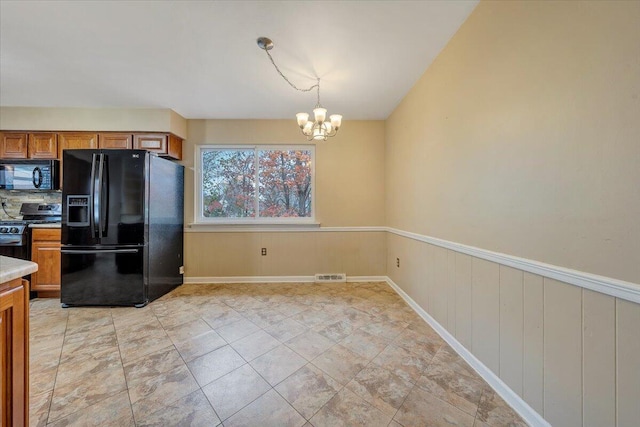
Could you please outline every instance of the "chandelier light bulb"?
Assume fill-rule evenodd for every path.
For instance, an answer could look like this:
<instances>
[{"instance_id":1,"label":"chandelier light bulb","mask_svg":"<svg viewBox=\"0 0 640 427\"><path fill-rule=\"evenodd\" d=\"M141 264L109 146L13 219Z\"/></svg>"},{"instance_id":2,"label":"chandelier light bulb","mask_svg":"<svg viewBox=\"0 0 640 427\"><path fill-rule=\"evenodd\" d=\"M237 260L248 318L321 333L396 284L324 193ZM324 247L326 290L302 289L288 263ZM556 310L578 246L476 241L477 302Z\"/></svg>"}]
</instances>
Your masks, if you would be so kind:
<instances>
[{"instance_id":1,"label":"chandelier light bulb","mask_svg":"<svg viewBox=\"0 0 640 427\"><path fill-rule=\"evenodd\" d=\"M316 122L321 123L325 121L326 120L326 116L327 110L324 108L320 107L316 107L313 111L314 115L314 118Z\"/></svg>"},{"instance_id":2,"label":"chandelier light bulb","mask_svg":"<svg viewBox=\"0 0 640 427\"><path fill-rule=\"evenodd\" d=\"M302 112L296 114L297 122L300 127L300 128L304 128L305 126L308 122L309 114L307 113Z\"/></svg>"},{"instance_id":3,"label":"chandelier light bulb","mask_svg":"<svg viewBox=\"0 0 640 427\"><path fill-rule=\"evenodd\" d=\"M334 114L330 116L330 118L331 124L336 131L338 130L341 125L342 115L336 114Z\"/></svg>"},{"instance_id":4,"label":"chandelier light bulb","mask_svg":"<svg viewBox=\"0 0 640 427\"><path fill-rule=\"evenodd\" d=\"M303 134L307 136L310 136L312 133L312 131L314 123L309 121L303 126Z\"/></svg>"}]
</instances>

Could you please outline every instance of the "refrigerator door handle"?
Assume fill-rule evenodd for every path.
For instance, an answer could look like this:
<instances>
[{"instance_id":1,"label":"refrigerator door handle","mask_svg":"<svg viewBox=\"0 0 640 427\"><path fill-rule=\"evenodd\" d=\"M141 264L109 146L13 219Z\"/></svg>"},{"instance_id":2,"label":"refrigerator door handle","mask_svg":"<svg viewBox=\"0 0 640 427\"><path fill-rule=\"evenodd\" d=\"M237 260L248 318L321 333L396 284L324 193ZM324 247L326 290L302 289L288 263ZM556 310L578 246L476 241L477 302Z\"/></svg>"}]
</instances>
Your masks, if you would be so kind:
<instances>
[{"instance_id":1,"label":"refrigerator door handle","mask_svg":"<svg viewBox=\"0 0 640 427\"><path fill-rule=\"evenodd\" d=\"M102 212L104 208L102 204L103 200L102 187L104 167L104 154L98 154L98 174L97 178L94 183L95 188L94 191L94 205L95 209L94 218L96 222L96 230L98 238L102 237Z\"/></svg>"},{"instance_id":2,"label":"refrigerator door handle","mask_svg":"<svg viewBox=\"0 0 640 427\"><path fill-rule=\"evenodd\" d=\"M129 254L138 253L141 249L102 249L104 250L98 249L92 250L88 249L82 250L67 250L63 249L60 253L67 254L97 254L102 253L100 254L109 253L131 253Z\"/></svg>"},{"instance_id":3,"label":"refrigerator door handle","mask_svg":"<svg viewBox=\"0 0 640 427\"><path fill-rule=\"evenodd\" d=\"M100 184L100 202L101 206L100 215L100 237L106 237L107 235L108 222L109 196L109 175L108 160L106 155L103 152L100 156L99 180Z\"/></svg>"},{"instance_id":4,"label":"refrigerator door handle","mask_svg":"<svg viewBox=\"0 0 640 427\"><path fill-rule=\"evenodd\" d=\"M96 187L96 164L97 154L93 153L92 156L92 160L90 182L90 197L91 201L90 208L90 225L91 233L93 237L97 237L96 225L99 220L99 211L95 208L99 205L99 201L96 203L96 197L98 194Z\"/></svg>"}]
</instances>

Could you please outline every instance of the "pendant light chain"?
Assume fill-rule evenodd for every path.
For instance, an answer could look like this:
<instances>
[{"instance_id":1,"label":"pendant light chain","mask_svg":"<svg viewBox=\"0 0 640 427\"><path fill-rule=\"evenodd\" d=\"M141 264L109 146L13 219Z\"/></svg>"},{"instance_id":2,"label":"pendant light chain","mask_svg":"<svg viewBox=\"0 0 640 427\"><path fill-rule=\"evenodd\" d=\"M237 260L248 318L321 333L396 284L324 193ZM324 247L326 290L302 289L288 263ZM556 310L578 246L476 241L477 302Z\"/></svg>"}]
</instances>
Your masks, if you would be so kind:
<instances>
[{"instance_id":1,"label":"pendant light chain","mask_svg":"<svg viewBox=\"0 0 640 427\"><path fill-rule=\"evenodd\" d=\"M317 141L322 140L326 141L330 137L334 137L341 126L342 116L338 114L330 115L328 121L326 116L327 110L320 104L320 78L317 76L317 83L307 88L299 88L288 79L280 69L275 62L269 51L273 47L273 43L269 38L261 37L256 40L259 48L264 50L273 66L281 77L294 89L301 92L309 92L315 88L317 93L317 103L313 111L314 117L313 121L309 120L309 114L302 112L296 114L296 119L301 131L308 141Z\"/></svg>"},{"instance_id":2,"label":"pendant light chain","mask_svg":"<svg viewBox=\"0 0 640 427\"><path fill-rule=\"evenodd\" d=\"M305 89L303 88L299 88L288 79L282 72L276 64L270 54L269 50L265 49L264 49L270 60L272 64L282 78L292 87L298 91L304 92L308 92L317 87L318 93L318 100L319 98L319 83L320 79L319 78L317 79L318 83Z\"/></svg>"}]
</instances>

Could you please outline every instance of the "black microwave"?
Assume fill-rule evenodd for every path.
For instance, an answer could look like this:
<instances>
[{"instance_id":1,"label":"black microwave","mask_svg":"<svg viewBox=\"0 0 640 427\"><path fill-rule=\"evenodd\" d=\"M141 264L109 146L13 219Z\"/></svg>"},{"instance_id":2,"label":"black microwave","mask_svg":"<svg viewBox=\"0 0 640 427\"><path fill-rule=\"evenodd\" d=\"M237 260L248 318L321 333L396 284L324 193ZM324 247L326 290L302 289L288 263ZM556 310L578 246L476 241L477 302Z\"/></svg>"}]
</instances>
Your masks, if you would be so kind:
<instances>
[{"instance_id":1,"label":"black microwave","mask_svg":"<svg viewBox=\"0 0 640 427\"><path fill-rule=\"evenodd\" d=\"M59 160L17 160L5 159L0 161L0 189L11 190L29 190L34 191L41 190L43 191L59 189Z\"/></svg>"}]
</instances>

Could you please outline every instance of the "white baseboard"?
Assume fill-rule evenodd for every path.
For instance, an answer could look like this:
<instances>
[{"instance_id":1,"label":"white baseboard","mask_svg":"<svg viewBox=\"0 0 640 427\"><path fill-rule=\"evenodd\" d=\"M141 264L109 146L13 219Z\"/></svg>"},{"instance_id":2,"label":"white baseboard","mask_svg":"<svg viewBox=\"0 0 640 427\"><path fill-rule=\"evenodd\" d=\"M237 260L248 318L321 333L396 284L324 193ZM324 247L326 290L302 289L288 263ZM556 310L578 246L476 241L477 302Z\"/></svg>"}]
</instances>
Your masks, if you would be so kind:
<instances>
[{"instance_id":1,"label":"white baseboard","mask_svg":"<svg viewBox=\"0 0 640 427\"><path fill-rule=\"evenodd\" d=\"M387 276L386 281L422 319L426 321L498 394L507 403L521 416L526 423L533 427L552 427L549 423L512 390L492 371L487 367L459 342L441 325L396 284Z\"/></svg>"},{"instance_id":2,"label":"white baseboard","mask_svg":"<svg viewBox=\"0 0 640 427\"><path fill-rule=\"evenodd\" d=\"M226 283L289 283L293 282L312 283L316 280L312 274L311 276L237 276L215 277L184 277L182 281L186 284L205 284L209 283L213 284ZM385 276L347 276L347 282L387 282L387 277Z\"/></svg>"}]
</instances>

